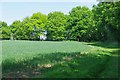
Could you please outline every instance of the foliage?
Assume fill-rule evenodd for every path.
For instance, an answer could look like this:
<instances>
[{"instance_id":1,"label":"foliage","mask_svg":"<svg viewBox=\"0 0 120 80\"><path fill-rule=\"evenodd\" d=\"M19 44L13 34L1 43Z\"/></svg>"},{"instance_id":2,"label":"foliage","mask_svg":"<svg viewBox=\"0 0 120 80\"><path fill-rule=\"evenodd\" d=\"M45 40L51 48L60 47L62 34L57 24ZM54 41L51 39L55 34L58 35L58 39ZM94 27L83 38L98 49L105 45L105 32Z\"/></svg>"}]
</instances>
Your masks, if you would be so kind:
<instances>
[{"instance_id":1,"label":"foliage","mask_svg":"<svg viewBox=\"0 0 120 80\"><path fill-rule=\"evenodd\" d=\"M5 39L10 39L10 30L8 26L7 27L7 23L0 21L0 28L1 30L0 31L2 35L1 34L0 38Z\"/></svg>"},{"instance_id":2,"label":"foliage","mask_svg":"<svg viewBox=\"0 0 120 80\"><path fill-rule=\"evenodd\" d=\"M39 12L38 13L34 13L31 18L31 20L34 30L34 32L32 32L33 36L35 36L35 40L36 38L37 40L38 36L45 35L44 32L45 32L45 28L44 28L46 24L47 20L47 16Z\"/></svg>"},{"instance_id":3,"label":"foliage","mask_svg":"<svg viewBox=\"0 0 120 80\"><path fill-rule=\"evenodd\" d=\"M64 40L65 38L65 31L66 21L66 17L63 13L59 12L51 12L53 13L49 13L48 16L48 21L46 25L47 34L48 40Z\"/></svg>"},{"instance_id":4,"label":"foliage","mask_svg":"<svg viewBox=\"0 0 120 80\"><path fill-rule=\"evenodd\" d=\"M21 27L21 22L18 20L17 20L13 22L11 26L10 24L11 36L12 37L15 39L22 39L20 38L22 33L21 30L22 30Z\"/></svg>"},{"instance_id":5,"label":"foliage","mask_svg":"<svg viewBox=\"0 0 120 80\"><path fill-rule=\"evenodd\" d=\"M2 32L2 23L1 25L2 22L0 20L0 39L2 39L2 34L1 36Z\"/></svg>"},{"instance_id":6,"label":"foliage","mask_svg":"<svg viewBox=\"0 0 120 80\"><path fill-rule=\"evenodd\" d=\"M94 19L96 21L96 25L98 29L98 31L99 35L98 33L99 39L100 39L104 41L107 40L115 40L119 41L120 39L118 36L120 29L120 25L119 23L120 19L118 15L120 14L119 10L120 12L120 4L119 6L120 2L102 2L100 3L96 6L93 7Z\"/></svg>"},{"instance_id":7,"label":"foliage","mask_svg":"<svg viewBox=\"0 0 120 80\"><path fill-rule=\"evenodd\" d=\"M30 40L34 40L32 39L38 40L40 35L42 35L44 30L46 30L44 28L47 21L47 16L39 12L38 13L34 13L31 17L26 17L22 22L18 21L15 21L10 25L11 33L13 33L14 40L15 39L22 40L20 39L25 40L27 40L25 39Z\"/></svg>"},{"instance_id":8,"label":"foliage","mask_svg":"<svg viewBox=\"0 0 120 80\"><path fill-rule=\"evenodd\" d=\"M69 16L70 16L68 20L68 24L67 29L68 33L67 31L68 37L68 39L72 38L72 39L80 41L85 41L89 40L92 35L90 34L92 29L92 27L94 27L93 21L92 18L92 11L88 9L89 8L82 6L84 7L77 6L77 7L72 9ZM91 31L90 29L91 27Z\"/></svg>"}]
</instances>

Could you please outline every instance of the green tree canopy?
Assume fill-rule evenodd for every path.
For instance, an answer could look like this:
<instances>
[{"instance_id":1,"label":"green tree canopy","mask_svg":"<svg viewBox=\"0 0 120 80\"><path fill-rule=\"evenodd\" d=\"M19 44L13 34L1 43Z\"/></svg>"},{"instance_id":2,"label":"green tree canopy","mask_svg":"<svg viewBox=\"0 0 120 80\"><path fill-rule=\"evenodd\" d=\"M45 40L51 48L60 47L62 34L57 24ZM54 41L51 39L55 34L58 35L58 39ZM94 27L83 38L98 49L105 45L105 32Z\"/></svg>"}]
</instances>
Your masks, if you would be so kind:
<instances>
[{"instance_id":1,"label":"green tree canopy","mask_svg":"<svg viewBox=\"0 0 120 80\"><path fill-rule=\"evenodd\" d=\"M64 40L65 38L65 32L66 20L66 16L61 12L52 12L48 14L48 19L45 29L46 27L47 32L47 36L48 40Z\"/></svg>"},{"instance_id":2,"label":"green tree canopy","mask_svg":"<svg viewBox=\"0 0 120 80\"><path fill-rule=\"evenodd\" d=\"M120 1L118 2L100 2L96 5L93 6L92 10L84 6L78 6L74 8L70 11L68 15L63 14L65 13L59 12L50 12L46 17L46 15L39 12L33 14L32 16L24 18L23 21L16 20L9 26L8 27L7 23L0 21L0 30L2 35L0 37L1 39L3 36L3 39L9 39L12 37L15 39L21 40L25 39L26 40L40 40L38 39L42 36L47 36L47 40L69 40L86 41L104 41L108 40L113 41L113 40L120 41L120 38L118 34L120 34L120 12ZM45 34L46 33L48 34Z\"/></svg>"},{"instance_id":3,"label":"green tree canopy","mask_svg":"<svg viewBox=\"0 0 120 80\"><path fill-rule=\"evenodd\" d=\"M10 25L11 33L13 35L14 39L23 39L28 40L32 39L36 40L40 38L38 37L43 34L43 32L45 29L44 28L47 21L47 16L39 12L38 13L34 13L31 17L28 17L24 18L22 22L21 22L17 20L15 21Z\"/></svg>"},{"instance_id":4,"label":"green tree canopy","mask_svg":"<svg viewBox=\"0 0 120 80\"><path fill-rule=\"evenodd\" d=\"M91 30L88 28L92 28L93 25L94 27L92 17L92 12L93 11L89 10L90 9L84 6L82 7L80 6L78 6L74 8L70 11L69 16L67 28L68 33L67 31L68 39L78 40L83 41L85 41L92 35L88 33L88 29Z\"/></svg>"},{"instance_id":5,"label":"green tree canopy","mask_svg":"<svg viewBox=\"0 0 120 80\"><path fill-rule=\"evenodd\" d=\"M1 35L2 34L0 37L0 38L5 39L10 39L10 30L6 22L2 21L4 22L0 21L0 29L2 29Z\"/></svg>"},{"instance_id":6,"label":"green tree canopy","mask_svg":"<svg viewBox=\"0 0 120 80\"><path fill-rule=\"evenodd\" d=\"M21 21L17 20L15 21L10 25L11 37L13 37L15 39L22 39L20 38L22 34L21 29L22 31L21 27L22 29L21 25Z\"/></svg>"},{"instance_id":7,"label":"green tree canopy","mask_svg":"<svg viewBox=\"0 0 120 80\"><path fill-rule=\"evenodd\" d=\"M120 38L118 37L118 33L120 30L120 22L119 24L120 18L119 16L120 12L120 2L100 2L98 5L93 7L94 19L96 22L96 26L98 27L99 39L104 40L104 41L107 40L119 40L120 42Z\"/></svg>"}]
</instances>

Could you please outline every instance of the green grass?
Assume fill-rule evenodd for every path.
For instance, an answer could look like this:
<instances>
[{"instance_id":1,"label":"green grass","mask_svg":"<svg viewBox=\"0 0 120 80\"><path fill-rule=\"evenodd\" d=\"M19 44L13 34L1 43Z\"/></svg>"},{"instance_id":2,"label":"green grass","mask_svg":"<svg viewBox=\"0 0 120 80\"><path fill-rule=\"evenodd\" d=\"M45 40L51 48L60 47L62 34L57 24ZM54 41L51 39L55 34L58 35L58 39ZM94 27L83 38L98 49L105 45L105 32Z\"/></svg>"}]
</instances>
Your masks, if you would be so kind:
<instances>
[{"instance_id":1,"label":"green grass","mask_svg":"<svg viewBox=\"0 0 120 80\"><path fill-rule=\"evenodd\" d=\"M118 52L120 48L119 48L118 44L114 43L107 43L95 42L91 43L70 41L52 42L48 41L3 41L2 44L3 52L2 56L3 62L2 61L3 67L3 77L7 78L11 77L16 78L20 77L33 78L94 78L98 77L107 78L111 78L120 76L118 70L119 66L118 59L119 61L119 56Z\"/></svg>"},{"instance_id":2,"label":"green grass","mask_svg":"<svg viewBox=\"0 0 120 80\"><path fill-rule=\"evenodd\" d=\"M91 49L92 48L88 46L78 42L57 42L41 41L3 41L2 44L2 48L3 56L2 54L3 60L3 61L7 59L23 60L24 59L27 57L28 58L32 58L38 54L43 54L56 53L60 52L64 53L79 52Z\"/></svg>"}]
</instances>

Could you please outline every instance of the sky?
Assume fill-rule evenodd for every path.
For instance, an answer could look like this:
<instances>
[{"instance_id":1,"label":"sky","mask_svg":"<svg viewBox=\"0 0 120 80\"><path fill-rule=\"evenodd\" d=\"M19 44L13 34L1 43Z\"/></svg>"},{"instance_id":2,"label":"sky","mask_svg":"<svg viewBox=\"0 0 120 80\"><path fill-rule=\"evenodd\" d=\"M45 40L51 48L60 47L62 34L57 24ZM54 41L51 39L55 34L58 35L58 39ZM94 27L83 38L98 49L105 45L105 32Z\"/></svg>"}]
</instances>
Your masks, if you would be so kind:
<instances>
[{"instance_id":1,"label":"sky","mask_svg":"<svg viewBox=\"0 0 120 80\"><path fill-rule=\"evenodd\" d=\"M25 17L30 16L32 16L33 13L40 12L47 15L49 13L55 11L60 11L66 14L68 14L70 10L74 7L79 6L86 6L91 9L92 9L92 6L98 4L96 3L99 3L94 0L90 1L91 0L85 2L84 0L84 2L79 0L80 1L76 1L74 0L73 2L69 0L69 2L67 1L59 2L59 0L55 1L48 1L44 2L46 1L43 2L43 0L41 2L39 1L37 2L36 0L32 1L34 2L25 0L23 1L17 0L15 1L13 0L10 2L6 0L5 0L1 2L0 3L0 21L5 21L8 25L12 24L13 21L18 20L22 21Z\"/></svg>"}]
</instances>

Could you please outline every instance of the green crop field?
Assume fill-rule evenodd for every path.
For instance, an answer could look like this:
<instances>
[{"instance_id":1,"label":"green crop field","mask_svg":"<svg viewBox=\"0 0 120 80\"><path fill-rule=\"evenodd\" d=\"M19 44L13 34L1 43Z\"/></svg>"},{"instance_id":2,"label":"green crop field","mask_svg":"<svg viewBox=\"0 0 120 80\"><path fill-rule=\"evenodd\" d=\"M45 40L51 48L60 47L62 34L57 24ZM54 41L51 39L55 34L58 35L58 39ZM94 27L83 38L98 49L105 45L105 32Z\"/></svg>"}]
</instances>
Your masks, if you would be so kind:
<instances>
[{"instance_id":1,"label":"green crop field","mask_svg":"<svg viewBox=\"0 0 120 80\"><path fill-rule=\"evenodd\" d=\"M94 77L108 77L106 78L113 77L117 77L119 76L118 71L118 59L119 55L117 54L119 51L119 45L118 47L116 43L107 44L98 42L94 43L79 42L71 41L26 41L2 41L2 65L3 75L1 75L5 78L11 78L9 77L16 78L61 78L78 78L89 77L87 78Z\"/></svg>"},{"instance_id":2,"label":"green crop field","mask_svg":"<svg viewBox=\"0 0 120 80\"><path fill-rule=\"evenodd\" d=\"M7 59L12 59L19 60L19 59L21 60L25 58L32 58L38 54L43 54L58 53L58 52L65 53L78 52L90 50L93 47L90 47L79 42L61 42L63 41L59 42L55 42L43 41L45 42L41 41L3 41L2 43L3 47L2 45L3 51L2 49L3 55L3 61Z\"/></svg>"}]
</instances>

